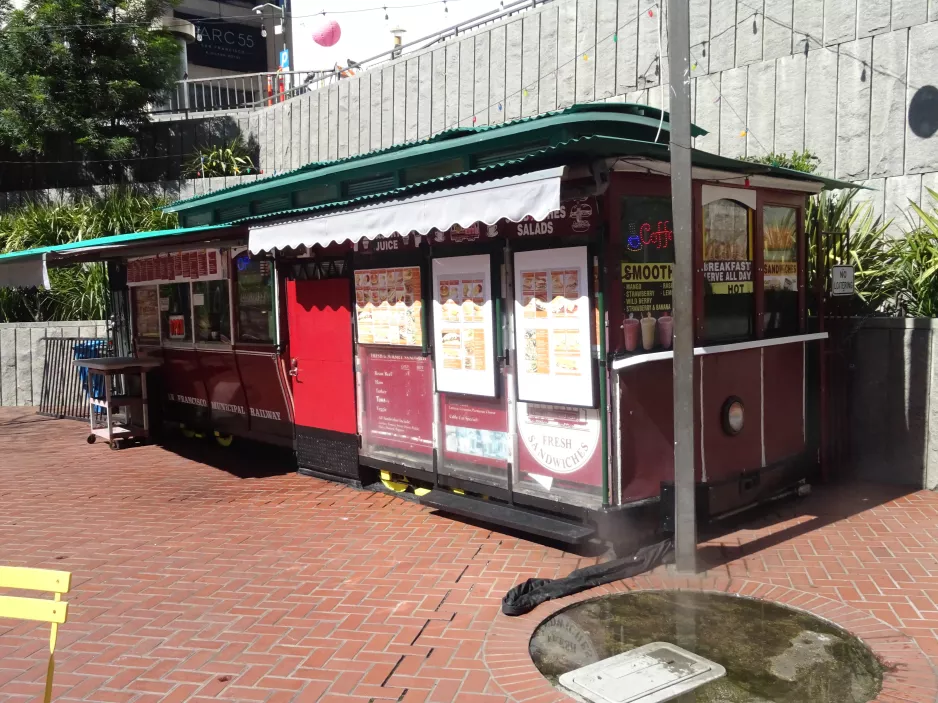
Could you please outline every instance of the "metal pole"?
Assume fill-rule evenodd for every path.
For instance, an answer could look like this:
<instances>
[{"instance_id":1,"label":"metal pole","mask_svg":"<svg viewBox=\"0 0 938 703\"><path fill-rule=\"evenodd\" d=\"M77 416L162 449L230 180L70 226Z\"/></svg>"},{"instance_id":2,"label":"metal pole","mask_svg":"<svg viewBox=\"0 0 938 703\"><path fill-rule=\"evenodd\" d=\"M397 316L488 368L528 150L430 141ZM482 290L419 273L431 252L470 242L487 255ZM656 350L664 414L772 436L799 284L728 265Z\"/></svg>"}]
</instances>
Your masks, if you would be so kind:
<instances>
[{"instance_id":1,"label":"metal pole","mask_svg":"<svg viewBox=\"0 0 938 703\"><path fill-rule=\"evenodd\" d=\"M670 143L672 201L675 259L673 278L674 334L673 375L675 494L675 542L677 570L682 573L696 573L696 532L694 427L695 417L693 404L694 392L693 234L692 217L692 187L690 125L689 11L687 0L677 0L668 6L668 30L670 38Z\"/></svg>"}]
</instances>

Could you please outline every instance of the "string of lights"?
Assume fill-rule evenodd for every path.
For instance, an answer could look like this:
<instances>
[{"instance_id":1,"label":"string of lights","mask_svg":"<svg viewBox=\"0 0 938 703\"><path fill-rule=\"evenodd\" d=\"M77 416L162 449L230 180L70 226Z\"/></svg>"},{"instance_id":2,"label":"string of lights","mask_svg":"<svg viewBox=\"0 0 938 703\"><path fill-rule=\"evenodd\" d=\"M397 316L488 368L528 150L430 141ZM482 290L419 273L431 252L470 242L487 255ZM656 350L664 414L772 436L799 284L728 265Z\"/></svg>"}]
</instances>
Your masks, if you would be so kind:
<instances>
[{"instance_id":1,"label":"string of lights","mask_svg":"<svg viewBox=\"0 0 938 703\"><path fill-rule=\"evenodd\" d=\"M399 10L422 8L437 5L442 5L446 13L450 4L467 0L428 0L424 2L402 4L384 4L372 7L352 9L325 9L312 13L300 15L289 15L294 20L336 15L344 15L377 12L383 12L386 20L391 12ZM64 31L68 30L105 31L123 31L131 29L146 29L150 27L149 23L116 21L107 23L97 23L49 25L37 25L25 27L8 27L0 29L0 34L6 33L40 31ZM208 24L229 22L240 19L256 18L258 13L239 15L233 15L222 17L206 17L198 19L199 24Z\"/></svg>"}]
</instances>

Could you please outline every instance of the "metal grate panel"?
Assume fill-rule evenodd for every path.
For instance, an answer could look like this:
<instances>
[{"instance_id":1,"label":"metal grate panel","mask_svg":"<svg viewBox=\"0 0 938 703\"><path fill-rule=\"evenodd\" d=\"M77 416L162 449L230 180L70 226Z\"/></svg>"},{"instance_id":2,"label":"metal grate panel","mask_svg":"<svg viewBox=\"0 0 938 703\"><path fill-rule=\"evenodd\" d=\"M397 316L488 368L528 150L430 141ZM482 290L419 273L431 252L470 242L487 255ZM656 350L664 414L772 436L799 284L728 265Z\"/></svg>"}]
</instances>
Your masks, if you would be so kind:
<instances>
[{"instance_id":1,"label":"metal grate panel","mask_svg":"<svg viewBox=\"0 0 938 703\"><path fill-rule=\"evenodd\" d=\"M47 338L45 340L45 356L39 414L60 418L89 419L90 397L103 397L103 385L99 388L97 383L91 385L87 369L72 364L74 359L107 357L112 356L112 348L107 339L75 338Z\"/></svg>"}]
</instances>

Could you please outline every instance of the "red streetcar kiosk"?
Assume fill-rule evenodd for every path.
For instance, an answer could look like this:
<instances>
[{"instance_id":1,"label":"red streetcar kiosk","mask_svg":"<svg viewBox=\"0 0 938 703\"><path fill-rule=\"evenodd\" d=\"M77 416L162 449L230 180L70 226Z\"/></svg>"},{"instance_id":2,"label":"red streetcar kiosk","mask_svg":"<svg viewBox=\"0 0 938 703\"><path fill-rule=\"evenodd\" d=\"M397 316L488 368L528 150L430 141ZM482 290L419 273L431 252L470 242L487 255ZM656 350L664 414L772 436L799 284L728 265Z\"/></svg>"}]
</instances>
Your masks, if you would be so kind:
<instances>
[{"instance_id":1,"label":"red streetcar kiosk","mask_svg":"<svg viewBox=\"0 0 938 703\"><path fill-rule=\"evenodd\" d=\"M46 265L109 260L115 297L128 296L133 351L137 356L162 358L164 418L189 429L294 446L300 472L352 483L371 483L378 474L399 491L411 486L432 507L551 538L579 543L636 508L659 503L666 522L673 504L672 351L671 289L673 250L666 113L638 104L590 104L498 125L453 129L424 141L324 163L173 204L185 227L0 256L0 282L38 282ZM818 352L826 334L808 328L804 212L808 195L851 184L693 151L698 512L712 518L796 489L818 469Z\"/></svg>"}]
</instances>

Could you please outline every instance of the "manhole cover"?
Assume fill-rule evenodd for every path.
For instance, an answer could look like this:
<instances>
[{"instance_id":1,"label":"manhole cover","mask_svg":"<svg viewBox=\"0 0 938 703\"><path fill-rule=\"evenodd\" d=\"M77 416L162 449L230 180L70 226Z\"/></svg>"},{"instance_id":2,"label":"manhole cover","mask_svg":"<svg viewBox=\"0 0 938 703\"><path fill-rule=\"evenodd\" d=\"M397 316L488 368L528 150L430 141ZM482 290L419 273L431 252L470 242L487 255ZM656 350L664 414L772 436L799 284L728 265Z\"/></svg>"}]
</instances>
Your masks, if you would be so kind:
<instances>
[{"instance_id":1,"label":"manhole cover","mask_svg":"<svg viewBox=\"0 0 938 703\"><path fill-rule=\"evenodd\" d=\"M725 669L718 664L711 662L669 643L655 642L563 674L559 678L559 683L592 703L661 703L672 700L709 682L725 675Z\"/></svg>"},{"instance_id":2,"label":"manhole cover","mask_svg":"<svg viewBox=\"0 0 938 703\"><path fill-rule=\"evenodd\" d=\"M882 686L882 665L861 641L844 630L811 615L763 601L727 595L679 591L646 591L599 597L570 607L541 622L530 641L530 652L536 666L553 684L561 686L560 677L577 670L584 672L595 663L646 647L650 643L668 643L724 668L727 674L696 689L696 703L865 703L875 699ZM593 700L623 703L634 699L609 697ZM623 691L622 687L611 686L603 691Z\"/></svg>"}]
</instances>

